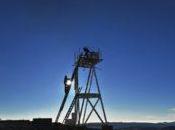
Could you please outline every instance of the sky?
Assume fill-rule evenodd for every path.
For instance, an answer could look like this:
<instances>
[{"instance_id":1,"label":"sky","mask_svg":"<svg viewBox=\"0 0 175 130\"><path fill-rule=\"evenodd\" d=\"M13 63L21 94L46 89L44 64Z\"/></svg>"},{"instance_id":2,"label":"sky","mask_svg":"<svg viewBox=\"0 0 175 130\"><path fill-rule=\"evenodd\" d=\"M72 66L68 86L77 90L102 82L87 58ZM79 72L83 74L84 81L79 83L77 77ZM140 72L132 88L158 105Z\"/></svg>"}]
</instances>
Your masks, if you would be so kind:
<instances>
[{"instance_id":1,"label":"sky","mask_svg":"<svg viewBox=\"0 0 175 130\"><path fill-rule=\"evenodd\" d=\"M56 116L64 94L64 89L63 80L65 74L71 75L73 69L74 59L74 53L85 46L96 49L100 48L102 52L104 60L98 66L97 73L107 115L108 121L143 121L148 122L171 121L175 121L175 79L175 36L175 2L171 0L85 0L2 0L0 3L0 119L31 119L34 117L50 117L54 120Z\"/></svg>"}]
</instances>

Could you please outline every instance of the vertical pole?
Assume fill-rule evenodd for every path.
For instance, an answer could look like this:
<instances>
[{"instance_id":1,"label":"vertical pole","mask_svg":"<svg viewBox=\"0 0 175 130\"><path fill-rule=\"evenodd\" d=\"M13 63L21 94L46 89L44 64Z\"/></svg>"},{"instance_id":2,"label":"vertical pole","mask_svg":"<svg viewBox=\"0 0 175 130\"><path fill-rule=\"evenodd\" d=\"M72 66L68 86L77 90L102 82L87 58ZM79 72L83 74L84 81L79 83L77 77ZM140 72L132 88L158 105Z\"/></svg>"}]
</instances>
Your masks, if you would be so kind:
<instances>
[{"instance_id":1,"label":"vertical pole","mask_svg":"<svg viewBox=\"0 0 175 130\"><path fill-rule=\"evenodd\" d=\"M88 90L87 94L88 93L90 93L90 88L91 90L93 76L94 74L93 75L94 71L92 68L92 73L90 78L90 82ZM88 102L86 98L86 102L84 112L82 123L84 123L86 115L87 108Z\"/></svg>"},{"instance_id":2,"label":"vertical pole","mask_svg":"<svg viewBox=\"0 0 175 130\"><path fill-rule=\"evenodd\" d=\"M87 81L86 84L85 92L84 93L86 94L89 86L90 78L92 74L92 68L90 68ZM81 110L80 111L78 124L80 124L81 120L81 115L83 110L85 98L84 97L81 105Z\"/></svg>"},{"instance_id":3,"label":"vertical pole","mask_svg":"<svg viewBox=\"0 0 175 130\"><path fill-rule=\"evenodd\" d=\"M100 99L103 112L104 115L105 123L107 123L107 120L105 111L102 99L100 90L97 77L95 69L94 70L94 74L95 78L98 91L100 95Z\"/></svg>"},{"instance_id":4,"label":"vertical pole","mask_svg":"<svg viewBox=\"0 0 175 130\"><path fill-rule=\"evenodd\" d=\"M75 116L74 123L76 124L78 119L77 119L79 116L79 98L77 98L75 102L75 111L74 112ZM74 85L75 89L74 87L75 91L75 95L79 94L78 81L78 69L79 71L78 66L75 73Z\"/></svg>"}]
</instances>

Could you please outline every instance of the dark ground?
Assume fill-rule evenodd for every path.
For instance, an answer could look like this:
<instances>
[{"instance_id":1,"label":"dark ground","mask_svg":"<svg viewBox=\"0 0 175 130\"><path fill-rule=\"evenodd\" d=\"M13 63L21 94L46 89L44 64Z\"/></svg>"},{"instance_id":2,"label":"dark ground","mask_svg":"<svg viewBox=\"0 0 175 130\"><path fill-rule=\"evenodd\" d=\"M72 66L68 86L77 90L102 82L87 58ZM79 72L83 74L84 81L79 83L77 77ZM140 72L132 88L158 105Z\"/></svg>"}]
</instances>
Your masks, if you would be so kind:
<instances>
[{"instance_id":1,"label":"dark ground","mask_svg":"<svg viewBox=\"0 0 175 130\"><path fill-rule=\"evenodd\" d=\"M33 121L25 120L0 120L0 130L102 130L113 130L109 127L107 127L99 128L100 124L96 123L88 124L87 127L83 126L72 126L64 125L60 123L52 123L52 119L48 119L34 119ZM116 130L175 130L175 126L174 123L156 123L158 124L150 123L110 123L109 125L113 126L113 129Z\"/></svg>"}]
</instances>

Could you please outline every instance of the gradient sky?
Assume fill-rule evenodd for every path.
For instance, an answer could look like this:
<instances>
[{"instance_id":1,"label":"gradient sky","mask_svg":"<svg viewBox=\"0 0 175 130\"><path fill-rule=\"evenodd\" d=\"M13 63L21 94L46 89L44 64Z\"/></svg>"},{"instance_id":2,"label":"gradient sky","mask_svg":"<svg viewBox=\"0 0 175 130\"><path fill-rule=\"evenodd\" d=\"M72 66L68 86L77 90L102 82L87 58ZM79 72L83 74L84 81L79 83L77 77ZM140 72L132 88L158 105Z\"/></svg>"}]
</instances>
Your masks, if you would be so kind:
<instances>
[{"instance_id":1,"label":"gradient sky","mask_svg":"<svg viewBox=\"0 0 175 130\"><path fill-rule=\"evenodd\" d=\"M74 57L74 53L84 46L88 46L92 48L99 48L102 50L104 61L99 65L98 76L100 83L105 106L109 121L148 121L152 122L161 121L175 121L175 115L175 42L175 0L96 0L2 0L0 3L0 119L30 119L33 117L51 117L55 119L58 109L64 95L63 82L64 75L72 73Z\"/></svg>"}]
</instances>

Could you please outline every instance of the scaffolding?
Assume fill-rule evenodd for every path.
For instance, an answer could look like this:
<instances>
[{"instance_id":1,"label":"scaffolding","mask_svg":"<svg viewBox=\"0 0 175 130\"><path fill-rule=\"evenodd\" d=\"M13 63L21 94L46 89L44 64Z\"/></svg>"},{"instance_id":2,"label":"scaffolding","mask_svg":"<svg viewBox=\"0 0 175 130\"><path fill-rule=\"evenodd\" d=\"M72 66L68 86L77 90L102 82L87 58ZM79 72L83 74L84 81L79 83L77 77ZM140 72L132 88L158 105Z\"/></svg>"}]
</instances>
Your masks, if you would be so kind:
<instances>
[{"instance_id":1,"label":"scaffolding","mask_svg":"<svg viewBox=\"0 0 175 130\"><path fill-rule=\"evenodd\" d=\"M64 108L71 86L74 86L74 90L75 94L73 99L70 105L62 122L62 123L70 125L82 125L86 124L89 120L93 112L96 114L102 124L107 124L107 120L103 102L99 85L96 72L96 65L102 61L101 54L99 50L98 51L94 51L89 49L85 47L84 49L83 47L83 51L79 52L75 59L74 68L72 75L69 79L66 75L64 80L65 90L65 95L57 115L55 122L58 122L62 111ZM87 80L84 87L80 87L79 83L79 79L81 75L80 73L80 69L86 69L88 72ZM101 104L101 107L96 108L97 104ZM101 109L102 113L99 113L99 109ZM92 99L96 101L92 103Z\"/></svg>"}]
</instances>

